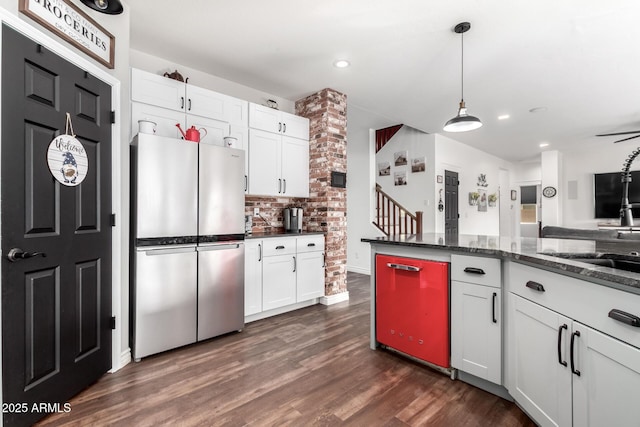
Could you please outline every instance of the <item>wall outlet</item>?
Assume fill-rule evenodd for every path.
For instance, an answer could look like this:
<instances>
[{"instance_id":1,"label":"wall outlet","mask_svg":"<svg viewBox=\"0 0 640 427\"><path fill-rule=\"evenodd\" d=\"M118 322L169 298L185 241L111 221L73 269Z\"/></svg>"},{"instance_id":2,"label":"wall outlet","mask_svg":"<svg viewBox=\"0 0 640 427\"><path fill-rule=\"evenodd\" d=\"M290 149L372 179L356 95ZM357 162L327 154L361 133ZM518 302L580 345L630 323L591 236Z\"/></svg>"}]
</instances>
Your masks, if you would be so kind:
<instances>
[{"instance_id":1,"label":"wall outlet","mask_svg":"<svg viewBox=\"0 0 640 427\"><path fill-rule=\"evenodd\" d=\"M254 207L254 217L258 217L259 215L259 209L258 207Z\"/></svg>"}]
</instances>

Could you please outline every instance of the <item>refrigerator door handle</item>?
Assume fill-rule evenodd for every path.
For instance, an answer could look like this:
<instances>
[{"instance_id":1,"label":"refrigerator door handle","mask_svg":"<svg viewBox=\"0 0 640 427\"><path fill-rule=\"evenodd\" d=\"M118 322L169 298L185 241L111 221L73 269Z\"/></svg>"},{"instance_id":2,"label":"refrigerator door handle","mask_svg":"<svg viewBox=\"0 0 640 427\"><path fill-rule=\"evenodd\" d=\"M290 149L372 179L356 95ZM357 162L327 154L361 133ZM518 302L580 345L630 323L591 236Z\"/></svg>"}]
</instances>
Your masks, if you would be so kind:
<instances>
[{"instance_id":1,"label":"refrigerator door handle","mask_svg":"<svg viewBox=\"0 0 640 427\"><path fill-rule=\"evenodd\" d=\"M223 250L236 249L240 247L240 244L221 244L217 245L201 246L197 247L197 252L201 252L214 251Z\"/></svg>"},{"instance_id":2,"label":"refrigerator door handle","mask_svg":"<svg viewBox=\"0 0 640 427\"><path fill-rule=\"evenodd\" d=\"M181 253L196 252L196 246L190 246L188 247L178 247L158 248L148 249L138 248L138 252L144 252L145 256L167 255Z\"/></svg>"}]
</instances>

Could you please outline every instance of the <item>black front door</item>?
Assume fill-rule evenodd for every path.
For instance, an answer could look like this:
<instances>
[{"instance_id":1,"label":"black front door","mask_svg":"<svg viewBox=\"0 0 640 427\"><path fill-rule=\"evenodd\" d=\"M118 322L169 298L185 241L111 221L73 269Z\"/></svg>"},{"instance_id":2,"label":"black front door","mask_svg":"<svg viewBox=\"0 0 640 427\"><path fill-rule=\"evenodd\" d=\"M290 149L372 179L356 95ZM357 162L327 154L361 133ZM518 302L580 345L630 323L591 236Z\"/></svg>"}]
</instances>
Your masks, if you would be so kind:
<instances>
[{"instance_id":1,"label":"black front door","mask_svg":"<svg viewBox=\"0 0 640 427\"><path fill-rule=\"evenodd\" d=\"M52 411L69 409L63 405L69 398L97 380L111 365L111 179L111 87L8 27L2 27L1 199L2 264L2 355L3 417L5 425L28 425ZM86 178L78 186L66 186L54 179L47 162L47 150L54 137L65 133L66 113L71 115L73 128L87 155L88 165ZM9 254L18 254L12 263L8 258Z\"/></svg>"},{"instance_id":2,"label":"black front door","mask_svg":"<svg viewBox=\"0 0 640 427\"><path fill-rule=\"evenodd\" d=\"M458 173L446 170L445 171L445 234L447 236L458 236L458 217L459 219L458 210Z\"/></svg>"}]
</instances>

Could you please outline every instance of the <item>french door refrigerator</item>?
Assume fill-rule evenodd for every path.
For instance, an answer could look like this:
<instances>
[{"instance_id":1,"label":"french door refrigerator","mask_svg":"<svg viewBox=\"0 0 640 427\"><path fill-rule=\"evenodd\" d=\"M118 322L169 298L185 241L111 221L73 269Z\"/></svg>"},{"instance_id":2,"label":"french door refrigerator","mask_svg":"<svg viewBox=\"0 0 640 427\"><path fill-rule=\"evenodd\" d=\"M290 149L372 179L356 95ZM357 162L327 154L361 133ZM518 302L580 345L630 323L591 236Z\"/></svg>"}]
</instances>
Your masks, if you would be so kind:
<instances>
[{"instance_id":1,"label":"french door refrigerator","mask_svg":"<svg viewBox=\"0 0 640 427\"><path fill-rule=\"evenodd\" d=\"M132 223L132 294L132 344L134 360L138 360L143 357L244 328L244 151L139 133L131 145L132 173L131 177Z\"/></svg>"}]
</instances>

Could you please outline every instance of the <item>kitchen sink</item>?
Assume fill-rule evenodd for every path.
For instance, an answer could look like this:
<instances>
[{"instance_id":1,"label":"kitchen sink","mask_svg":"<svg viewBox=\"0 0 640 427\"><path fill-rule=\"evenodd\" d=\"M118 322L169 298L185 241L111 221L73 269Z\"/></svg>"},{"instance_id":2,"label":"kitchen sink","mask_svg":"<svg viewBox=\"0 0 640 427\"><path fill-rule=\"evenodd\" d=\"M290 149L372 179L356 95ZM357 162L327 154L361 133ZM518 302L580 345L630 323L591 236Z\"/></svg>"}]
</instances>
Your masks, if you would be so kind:
<instances>
[{"instance_id":1,"label":"kitchen sink","mask_svg":"<svg viewBox=\"0 0 640 427\"><path fill-rule=\"evenodd\" d=\"M626 254L603 253L572 254L566 253L543 253L541 254L567 259L574 261L586 263L598 266L603 266L631 272L640 273L640 256L634 254L624 255Z\"/></svg>"}]
</instances>

